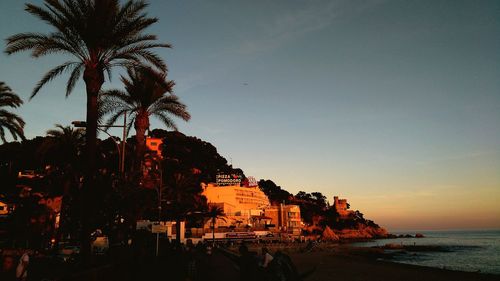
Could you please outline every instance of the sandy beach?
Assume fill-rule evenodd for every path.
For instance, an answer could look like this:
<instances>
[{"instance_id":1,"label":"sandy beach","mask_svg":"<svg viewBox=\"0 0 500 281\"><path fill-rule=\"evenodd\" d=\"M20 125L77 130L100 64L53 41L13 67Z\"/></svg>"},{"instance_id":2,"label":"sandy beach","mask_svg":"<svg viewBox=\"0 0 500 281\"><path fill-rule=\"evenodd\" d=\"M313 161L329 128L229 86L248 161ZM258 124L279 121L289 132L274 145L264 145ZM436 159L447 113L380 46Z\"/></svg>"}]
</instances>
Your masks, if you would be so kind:
<instances>
[{"instance_id":1,"label":"sandy beach","mask_svg":"<svg viewBox=\"0 0 500 281\"><path fill-rule=\"evenodd\" d=\"M414 281L427 280L461 280L465 281L482 280L500 280L500 275L455 271L451 270L419 266L376 260L382 253L379 249L363 248L357 248L349 245L327 244L316 248L309 252L302 252L298 249L294 247L277 247L271 248L271 251L280 250L288 253L301 273L315 268L314 272L307 276L306 281L315 281L334 280L351 281L382 280L386 281L397 280ZM252 250L257 251L257 246Z\"/></svg>"}]
</instances>

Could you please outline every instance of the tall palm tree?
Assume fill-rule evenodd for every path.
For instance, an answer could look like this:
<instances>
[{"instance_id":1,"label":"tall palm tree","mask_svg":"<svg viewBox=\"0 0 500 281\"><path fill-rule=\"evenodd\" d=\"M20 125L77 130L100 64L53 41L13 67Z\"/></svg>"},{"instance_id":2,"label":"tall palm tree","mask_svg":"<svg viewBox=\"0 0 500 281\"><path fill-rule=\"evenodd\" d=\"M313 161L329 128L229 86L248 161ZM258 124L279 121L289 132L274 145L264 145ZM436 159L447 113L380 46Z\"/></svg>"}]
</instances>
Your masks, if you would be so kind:
<instances>
[{"instance_id":1,"label":"tall palm tree","mask_svg":"<svg viewBox=\"0 0 500 281\"><path fill-rule=\"evenodd\" d=\"M215 244L215 226L217 219L220 219L225 221L225 217L226 217L223 211L223 209L216 205L211 205L208 210L206 214L210 219L212 227L212 242L214 246Z\"/></svg>"},{"instance_id":2,"label":"tall palm tree","mask_svg":"<svg viewBox=\"0 0 500 281\"><path fill-rule=\"evenodd\" d=\"M48 156L53 161L57 162L57 164L70 164L73 166L77 164L83 148L85 140L85 128L75 128L71 126L64 126L56 123L55 129L51 129L46 132L47 137L40 147L39 152L47 158Z\"/></svg>"},{"instance_id":3,"label":"tall palm tree","mask_svg":"<svg viewBox=\"0 0 500 281\"><path fill-rule=\"evenodd\" d=\"M25 123L22 118L4 108L6 107L17 108L23 104L23 102L20 97L11 90L4 82L0 82L0 138L4 143L6 142L5 133L5 129L7 129L16 141L19 137L24 140L24 127Z\"/></svg>"},{"instance_id":4,"label":"tall palm tree","mask_svg":"<svg viewBox=\"0 0 500 281\"><path fill-rule=\"evenodd\" d=\"M122 5L119 0L44 0L44 5L25 4L25 10L48 24L56 30L49 33L20 33L7 38L7 47L5 51L8 54L31 50L32 56L36 58L55 53L74 58L48 71L35 87L31 96L32 99L46 83L65 72L71 72L66 89L66 96L71 93L82 74L86 87L87 99L86 134L87 174L92 175L96 168L98 103L98 95L105 80L105 73L111 79L111 69L116 66L125 67L145 61L164 71L166 70L166 65L160 57L151 51L152 48L161 47L170 48L169 44L156 43L157 36L143 33L145 29L155 23L158 19L147 17L144 11L148 4L141 0L129 0Z\"/></svg>"},{"instance_id":5,"label":"tall palm tree","mask_svg":"<svg viewBox=\"0 0 500 281\"><path fill-rule=\"evenodd\" d=\"M167 127L177 130L177 126L171 116L175 116L188 122L191 116L187 111L186 105L180 102L178 97L172 94L173 90L174 82L166 79L166 73L157 71L147 66L138 66L127 70L128 77L121 76L121 80L125 87L125 91L115 89L103 92L99 101L102 106L102 113L109 116L106 126L112 125L121 116L125 113L129 114L129 128L133 124L136 131L135 137L137 142L136 151L136 168L139 168L144 156L145 144L145 135L150 125L149 120L151 116L158 118Z\"/></svg>"},{"instance_id":6,"label":"tall palm tree","mask_svg":"<svg viewBox=\"0 0 500 281\"><path fill-rule=\"evenodd\" d=\"M162 198L166 198L166 202L171 202L167 204L165 209L166 213L176 221L176 239L177 243L180 243L180 223L187 217L189 213L195 212L201 210L206 204L206 202L202 196L200 196L201 188L198 175L194 174L190 171L185 170L183 171L176 171L174 172L170 171L166 176L166 186Z\"/></svg>"}]
</instances>

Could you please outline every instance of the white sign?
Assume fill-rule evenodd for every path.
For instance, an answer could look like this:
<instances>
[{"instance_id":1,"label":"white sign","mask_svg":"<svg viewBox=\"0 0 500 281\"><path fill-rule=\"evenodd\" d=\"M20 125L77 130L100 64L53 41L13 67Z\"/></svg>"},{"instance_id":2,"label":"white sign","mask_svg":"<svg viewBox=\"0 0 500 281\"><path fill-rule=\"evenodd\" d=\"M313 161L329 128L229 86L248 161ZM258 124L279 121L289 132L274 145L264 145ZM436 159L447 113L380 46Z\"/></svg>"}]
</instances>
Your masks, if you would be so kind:
<instances>
[{"instance_id":1,"label":"white sign","mask_svg":"<svg viewBox=\"0 0 500 281\"><path fill-rule=\"evenodd\" d=\"M219 174L217 175L216 176L216 184L220 186L235 185L240 185L242 180L242 176L237 174Z\"/></svg>"},{"instance_id":2,"label":"white sign","mask_svg":"<svg viewBox=\"0 0 500 281\"><path fill-rule=\"evenodd\" d=\"M167 225L161 224L153 224L152 227L152 233L167 233L168 228Z\"/></svg>"},{"instance_id":3,"label":"white sign","mask_svg":"<svg viewBox=\"0 0 500 281\"><path fill-rule=\"evenodd\" d=\"M247 186L249 187L253 187L258 186L258 182L257 181L253 176L249 176L248 178L247 176Z\"/></svg>"}]
</instances>

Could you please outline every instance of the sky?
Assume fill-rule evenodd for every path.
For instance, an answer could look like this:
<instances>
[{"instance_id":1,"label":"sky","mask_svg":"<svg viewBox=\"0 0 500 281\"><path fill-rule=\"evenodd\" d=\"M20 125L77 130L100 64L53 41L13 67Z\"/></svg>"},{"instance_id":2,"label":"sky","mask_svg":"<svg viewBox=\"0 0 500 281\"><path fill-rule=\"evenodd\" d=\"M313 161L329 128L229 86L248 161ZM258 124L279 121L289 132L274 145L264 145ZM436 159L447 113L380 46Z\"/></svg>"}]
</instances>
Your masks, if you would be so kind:
<instances>
[{"instance_id":1,"label":"sky","mask_svg":"<svg viewBox=\"0 0 500 281\"><path fill-rule=\"evenodd\" d=\"M473 229L500 228L500 47L500 1L423 0L419 1L277 0L270 1L176 0L166 1L150 0L149 15L159 18L159 22L148 30L172 45L173 49L157 51L169 66L169 77L176 82L175 92L188 107L193 119L187 123L178 120L180 131L212 143L228 161L258 179L270 179L292 193L320 191L332 202L334 194L347 199L351 206L390 230ZM0 79L13 88L27 103L17 112L26 120L25 132L28 137L42 135L57 123L65 125L85 117L85 88L81 81L71 96L65 99L65 76L51 82L32 101L27 100L37 82L47 70L66 59L56 55L34 60L26 53L8 56L2 52L0 56ZM0 38L27 31L49 32L50 28L23 10L23 0L1 0ZM120 88L119 77L121 72L117 69L111 82L106 81L105 88ZM158 121L152 121L152 128L162 127Z\"/></svg>"}]
</instances>

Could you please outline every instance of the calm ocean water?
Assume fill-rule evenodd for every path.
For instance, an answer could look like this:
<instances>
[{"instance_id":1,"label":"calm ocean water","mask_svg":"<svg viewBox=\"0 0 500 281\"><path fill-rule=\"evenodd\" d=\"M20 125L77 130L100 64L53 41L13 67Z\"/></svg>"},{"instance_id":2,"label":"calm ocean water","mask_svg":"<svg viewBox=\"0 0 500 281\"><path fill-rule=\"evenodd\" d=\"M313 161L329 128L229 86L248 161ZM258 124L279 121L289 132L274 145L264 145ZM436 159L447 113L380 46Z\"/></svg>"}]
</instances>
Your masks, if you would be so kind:
<instances>
[{"instance_id":1,"label":"calm ocean water","mask_svg":"<svg viewBox=\"0 0 500 281\"><path fill-rule=\"evenodd\" d=\"M386 244L392 243L408 245L434 245L441 246L447 251L443 252L421 252L402 254L397 254L392 261L423 266L434 267L465 271L500 274L500 230L490 230L488 231L433 231L421 232L427 237L423 238L402 238L378 240L369 242L355 243L354 246L382 246Z\"/></svg>"}]
</instances>

